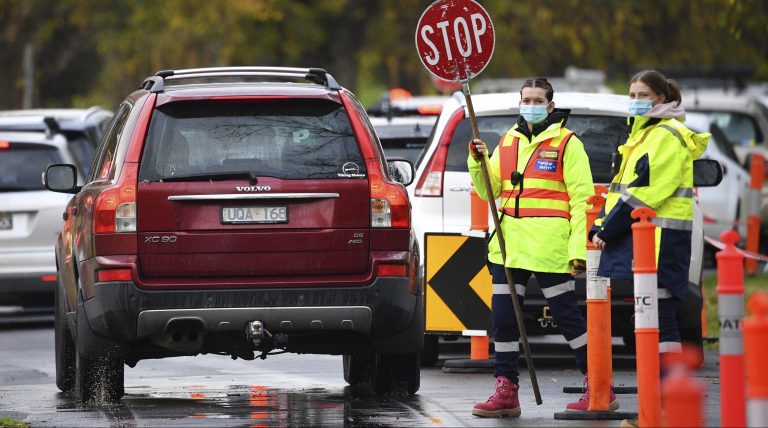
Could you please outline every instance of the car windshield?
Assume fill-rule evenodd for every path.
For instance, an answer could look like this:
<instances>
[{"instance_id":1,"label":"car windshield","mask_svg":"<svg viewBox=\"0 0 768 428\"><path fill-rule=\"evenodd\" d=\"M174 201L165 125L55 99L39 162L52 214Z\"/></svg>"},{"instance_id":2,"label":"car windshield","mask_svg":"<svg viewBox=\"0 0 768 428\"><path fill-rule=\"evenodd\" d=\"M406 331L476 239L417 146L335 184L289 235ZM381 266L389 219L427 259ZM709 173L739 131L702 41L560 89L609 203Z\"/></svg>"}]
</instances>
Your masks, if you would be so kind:
<instances>
[{"instance_id":1,"label":"car windshield","mask_svg":"<svg viewBox=\"0 0 768 428\"><path fill-rule=\"evenodd\" d=\"M41 174L48 165L63 162L57 148L52 146L37 144L6 142L0 142L0 188L0 192L39 190L44 190L41 178Z\"/></svg>"},{"instance_id":2,"label":"car windshield","mask_svg":"<svg viewBox=\"0 0 768 428\"><path fill-rule=\"evenodd\" d=\"M613 116L585 115L571 114L567 121L567 127L576 133L579 138L584 144L589 160L594 183L609 183L613 177L611 166L612 154L617 151L618 146L626 141L628 133L625 117ZM467 171L467 143L471 137L471 127L468 119L464 119L459 124L453 135L449 149L446 167L446 171ZM516 123L518 115L507 115L505 116L482 116L477 118L479 133L491 152L495 149L504 133Z\"/></svg>"},{"instance_id":3,"label":"car windshield","mask_svg":"<svg viewBox=\"0 0 768 428\"><path fill-rule=\"evenodd\" d=\"M417 122L400 124L390 123L374 125L378 136L385 154L386 158L403 158L409 160L412 164L416 164L434 127L434 123L425 121L424 123Z\"/></svg>"},{"instance_id":4,"label":"car windshield","mask_svg":"<svg viewBox=\"0 0 768 428\"><path fill-rule=\"evenodd\" d=\"M728 140L732 145L749 147L762 142L763 138L753 117L747 114L732 112L710 111L706 113L712 122L722 129Z\"/></svg>"},{"instance_id":5,"label":"car windshield","mask_svg":"<svg viewBox=\"0 0 768 428\"><path fill-rule=\"evenodd\" d=\"M179 180L186 177L193 181L209 175L240 173L252 176L269 176L284 179L360 178L366 176L365 165L346 112L338 103L322 100L303 100L262 103L241 103L181 102L160 106L153 116L139 174L141 180L157 181L165 179Z\"/></svg>"}]
</instances>

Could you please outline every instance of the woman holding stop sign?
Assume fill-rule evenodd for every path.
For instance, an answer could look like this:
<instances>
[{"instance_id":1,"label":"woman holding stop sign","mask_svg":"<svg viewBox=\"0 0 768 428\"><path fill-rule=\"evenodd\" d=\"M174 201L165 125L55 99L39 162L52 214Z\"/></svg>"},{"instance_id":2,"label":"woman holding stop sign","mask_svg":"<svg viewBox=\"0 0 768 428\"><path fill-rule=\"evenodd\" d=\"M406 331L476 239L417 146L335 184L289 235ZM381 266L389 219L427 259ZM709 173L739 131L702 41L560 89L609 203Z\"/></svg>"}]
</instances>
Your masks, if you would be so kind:
<instances>
[{"instance_id":1,"label":"woman holding stop sign","mask_svg":"<svg viewBox=\"0 0 768 428\"><path fill-rule=\"evenodd\" d=\"M521 413L518 396L519 332L505 269L510 269L519 301L522 307L527 281L534 275L546 299L555 322L573 350L578 367L584 373L586 386L587 356L586 322L578 308L573 277L585 269L586 199L594 193L589 161L582 142L565 126L570 110L556 109L553 100L554 89L546 79L528 79L521 88L520 115L516 123L502 138L490 159L484 141L473 139L469 145L468 167L478 194L485 199L488 194L482 174L482 162L487 162L493 198L501 198L500 226L505 237L506 261L502 256L498 236L494 234L489 244L488 264L493 284L492 313L496 372L496 386L494 394L485 402L475 404L472 414L481 417L518 417ZM587 411L589 396L588 390L578 402L568 404L566 410ZM610 401L611 411L619 407L612 391Z\"/></svg>"}]
</instances>

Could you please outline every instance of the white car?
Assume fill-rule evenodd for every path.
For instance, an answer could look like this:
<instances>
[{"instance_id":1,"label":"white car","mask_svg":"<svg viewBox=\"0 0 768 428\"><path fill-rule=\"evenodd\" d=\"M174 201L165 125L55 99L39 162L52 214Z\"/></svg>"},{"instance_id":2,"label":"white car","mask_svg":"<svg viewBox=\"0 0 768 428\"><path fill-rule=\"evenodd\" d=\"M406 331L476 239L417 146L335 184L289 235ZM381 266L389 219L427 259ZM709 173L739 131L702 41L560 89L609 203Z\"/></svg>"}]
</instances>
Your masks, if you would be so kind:
<instances>
[{"instance_id":1,"label":"white car","mask_svg":"<svg viewBox=\"0 0 768 428\"><path fill-rule=\"evenodd\" d=\"M467 145L472 135L464 95L456 94L444 105L422 160L417 166L413 184L409 188L412 198L412 215L415 232L423 249L424 234L432 232L466 232L470 224L470 198L471 180L467 168ZM613 176L611 164L613 154L626 140L628 133L627 119L629 98L624 95L588 93L556 92L554 96L555 107L572 110L565 126L577 134L585 146L595 183L609 183ZM494 150L504 132L515 124L519 111L519 92L473 95L472 99L481 139L487 144L490 151ZM682 336L687 341L701 343L701 280L703 247L702 214L697 207L695 213L689 283L691 297L678 309L678 319ZM621 336L629 343L634 339L632 317L634 312L632 287L629 282L615 281L612 284L614 335ZM524 308L527 330L532 333L550 334L558 332L550 325L544 328L534 321L546 309L546 302L532 278L527 295ZM584 310L584 278L577 278L577 294Z\"/></svg>"},{"instance_id":2,"label":"white car","mask_svg":"<svg viewBox=\"0 0 768 428\"><path fill-rule=\"evenodd\" d=\"M719 241L721 233L726 230L736 229L743 240L746 236L746 214L742 208L748 195L748 190L750 182L750 174L739 161L731 145L724 133L705 113L687 113L686 125L691 129L697 132L712 132L712 137L701 158L717 160L721 165L723 172L723 180L717 187L704 187L697 189L697 199L703 215L703 227L705 235Z\"/></svg>"},{"instance_id":3,"label":"white car","mask_svg":"<svg viewBox=\"0 0 768 428\"><path fill-rule=\"evenodd\" d=\"M30 131L20 132L0 131L0 311L3 319L8 320L21 315L28 321L52 312L53 298L57 276L54 248L57 236L62 226L64 209L71 195L48 192L42 184L41 175L48 165L60 163L81 164L71 150L71 143L62 134ZM82 185L83 179L81 175L77 180Z\"/></svg>"}]
</instances>

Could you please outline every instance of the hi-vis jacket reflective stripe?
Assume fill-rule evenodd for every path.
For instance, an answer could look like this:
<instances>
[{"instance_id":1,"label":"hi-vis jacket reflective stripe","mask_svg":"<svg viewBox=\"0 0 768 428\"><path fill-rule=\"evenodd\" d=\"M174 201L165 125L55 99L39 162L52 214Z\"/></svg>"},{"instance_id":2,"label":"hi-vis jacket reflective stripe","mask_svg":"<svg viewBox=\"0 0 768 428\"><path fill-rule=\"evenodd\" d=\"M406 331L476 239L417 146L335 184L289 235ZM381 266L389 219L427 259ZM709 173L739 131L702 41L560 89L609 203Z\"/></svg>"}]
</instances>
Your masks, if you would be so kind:
<instances>
[{"instance_id":1,"label":"hi-vis jacket reflective stripe","mask_svg":"<svg viewBox=\"0 0 768 428\"><path fill-rule=\"evenodd\" d=\"M656 250L659 285L668 288L677 299L685 299L687 288L691 249L691 234L693 223L693 161L703 153L710 136L708 133L696 134L676 119L651 119L636 115L627 143L619 147L622 160L619 171L611 183L605 206L593 229L607 244L602 254L598 274L602 276L632 279L632 257L631 210L640 207L649 207L656 211Z\"/></svg>"},{"instance_id":2,"label":"hi-vis jacket reflective stripe","mask_svg":"<svg viewBox=\"0 0 768 428\"><path fill-rule=\"evenodd\" d=\"M523 196L529 189L556 186L552 190L566 192L568 205L557 205L571 217L564 216L542 217L516 217L506 214L500 216L506 247L506 266L539 272L570 273L569 260L586 258L585 241L586 236L585 223L586 198L594 193L589 161L581 141L574 134L558 151L561 161L555 164L540 164L539 168L563 175L562 182L523 177ZM529 161L535 162L538 150L556 150L542 144L547 141L560 142L572 132L562 126L562 121L552 124L529 141L528 137L519 131L517 124L502 138L499 145L490 158L486 158L494 198L500 197L504 191L507 196L517 189L512 186L509 175L501 173L501 157L507 153L514 139L518 140L516 171L524 172ZM485 200L487 196L480 163L470 155L468 159L468 168L478 194ZM489 261L499 264L503 263L497 238L495 234L489 245ZM498 207L502 210L514 209L514 198L504 197ZM554 153L542 153L541 156L554 156Z\"/></svg>"},{"instance_id":3,"label":"hi-vis jacket reflective stripe","mask_svg":"<svg viewBox=\"0 0 768 428\"><path fill-rule=\"evenodd\" d=\"M569 132L562 136L554 137L540 143L534 154L529 159L522 175L520 185L512 186L511 176L517 169L518 147L519 138L509 133L505 134L504 141L499 145L500 155L500 169L503 182L510 182L502 186L501 201L502 211L506 214L515 217L561 217L570 220L570 199L565 186L562 167L566 145L573 133Z\"/></svg>"}]
</instances>

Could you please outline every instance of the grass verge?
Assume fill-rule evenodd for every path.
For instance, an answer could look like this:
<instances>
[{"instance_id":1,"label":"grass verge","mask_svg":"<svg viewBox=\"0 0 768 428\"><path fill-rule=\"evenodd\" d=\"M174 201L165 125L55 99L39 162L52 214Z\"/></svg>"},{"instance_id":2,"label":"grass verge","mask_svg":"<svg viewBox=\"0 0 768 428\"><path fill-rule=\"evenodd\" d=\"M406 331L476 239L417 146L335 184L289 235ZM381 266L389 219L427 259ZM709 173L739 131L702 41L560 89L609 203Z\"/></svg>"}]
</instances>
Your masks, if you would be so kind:
<instances>
[{"instance_id":1,"label":"grass verge","mask_svg":"<svg viewBox=\"0 0 768 428\"><path fill-rule=\"evenodd\" d=\"M0 428L29 428L30 425L22 421L5 417L0 417Z\"/></svg>"}]
</instances>

